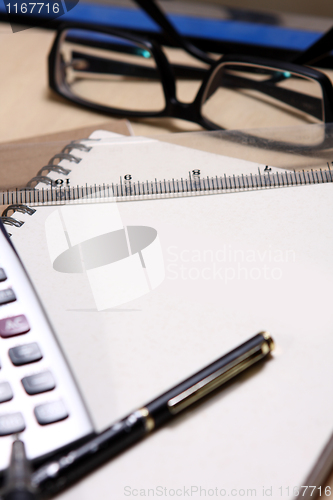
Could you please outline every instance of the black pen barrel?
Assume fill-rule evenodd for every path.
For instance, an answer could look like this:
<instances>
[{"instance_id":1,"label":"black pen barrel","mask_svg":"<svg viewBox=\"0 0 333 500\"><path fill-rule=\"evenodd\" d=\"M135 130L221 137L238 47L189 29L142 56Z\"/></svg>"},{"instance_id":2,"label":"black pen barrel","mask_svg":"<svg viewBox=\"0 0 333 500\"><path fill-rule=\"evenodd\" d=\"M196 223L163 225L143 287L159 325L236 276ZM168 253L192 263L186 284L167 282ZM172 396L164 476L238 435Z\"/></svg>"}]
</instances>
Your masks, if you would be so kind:
<instances>
[{"instance_id":1,"label":"black pen barrel","mask_svg":"<svg viewBox=\"0 0 333 500\"><path fill-rule=\"evenodd\" d=\"M145 406L154 422L155 428L162 425L174 417L174 416L222 385L233 377L269 354L274 347L273 339L265 332L261 332L223 356L163 394Z\"/></svg>"},{"instance_id":2,"label":"black pen barrel","mask_svg":"<svg viewBox=\"0 0 333 500\"><path fill-rule=\"evenodd\" d=\"M42 491L43 497L48 497L66 488L97 468L99 466L140 440L147 432L144 415L136 411L113 425L75 450L70 452L59 460L55 460L39 468L32 476L34 485L40 487Z\"/></svg>"}]
</instances>

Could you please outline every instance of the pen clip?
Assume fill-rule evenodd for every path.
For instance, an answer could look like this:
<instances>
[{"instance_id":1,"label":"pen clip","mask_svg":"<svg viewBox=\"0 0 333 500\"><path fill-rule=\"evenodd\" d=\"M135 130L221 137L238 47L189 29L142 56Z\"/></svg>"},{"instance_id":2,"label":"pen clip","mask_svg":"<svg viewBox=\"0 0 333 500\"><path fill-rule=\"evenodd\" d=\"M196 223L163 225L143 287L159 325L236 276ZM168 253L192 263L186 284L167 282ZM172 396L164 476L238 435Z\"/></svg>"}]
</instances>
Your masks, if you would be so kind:
<instances>
[{"instance_id":1,"label":"pen clip","mask_svg":"<svg viewBox=\"0 0 333 500\"><path fill-rule=\"evenodd\" d=\"M225 366L192 386L178 395L169 400L167 404L170 413L177 414L202 398L253 364L263 358L271 351L271 347L269 339L264 337L265 341L260 345L253 348Z\"/></svg>"}]
</instances>

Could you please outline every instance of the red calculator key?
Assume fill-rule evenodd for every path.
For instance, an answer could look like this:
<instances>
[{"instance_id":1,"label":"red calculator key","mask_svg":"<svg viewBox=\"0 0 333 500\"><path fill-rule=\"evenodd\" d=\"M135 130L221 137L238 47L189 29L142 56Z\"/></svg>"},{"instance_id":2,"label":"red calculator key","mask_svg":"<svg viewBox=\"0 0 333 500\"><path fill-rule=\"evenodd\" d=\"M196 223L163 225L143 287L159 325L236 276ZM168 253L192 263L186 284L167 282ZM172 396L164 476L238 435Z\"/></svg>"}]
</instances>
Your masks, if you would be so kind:
<instances>
[{"instance_id":1,"label":"red calculator key","mask_svg":"<svg viewBox=\"0 0 333 500\"><path fill-rule=\"evenodd\" d=\"M8 338L13 336L22 334L26 333L30 330L30 326L25 316L26 315L20 315L6 318L0 320L0 337L4 338Z\"/></svg>"}]
</instances>

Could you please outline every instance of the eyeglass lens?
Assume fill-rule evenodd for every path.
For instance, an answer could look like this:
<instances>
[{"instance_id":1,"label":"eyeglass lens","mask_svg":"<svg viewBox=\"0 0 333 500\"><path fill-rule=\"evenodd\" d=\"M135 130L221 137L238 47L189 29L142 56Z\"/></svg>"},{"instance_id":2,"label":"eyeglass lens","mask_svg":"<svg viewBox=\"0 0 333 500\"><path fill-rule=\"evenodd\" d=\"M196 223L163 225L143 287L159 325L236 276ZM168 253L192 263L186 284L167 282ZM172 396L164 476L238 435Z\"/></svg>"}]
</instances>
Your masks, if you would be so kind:
<instances>
[{"instance_id":1,"label":"eyeglass lens","mask_svg":"<svg viewBox=\"0 0 333 500\"><path fill-rule=\"evenodd\" d=\"M252 64L238 63L222 63L211 76L202 100L202 113L204 117L220 127L227 128L241 128L243 122L248 127L255 127L297 125L308 123L316 123L323 120L323 103L322 88L318 82L298 74Z\"/></svg>"},{"instance_id":2,"label":"eyeglass lens","mask_svg":"<svg viewBox=\"0 0 333 500\"><path fill-rule=\"evenodd\" d=\"M62 74L65 85L72 95L92 103L118 109L124 109L124 102L128 111L142 111L157 112L163 110L165 106L165 99L159 71L152 53L145 47L122 38L98 32L71 28L63 33L58 52L57 69L58 74Z\"/></svg>"}]
</instances>

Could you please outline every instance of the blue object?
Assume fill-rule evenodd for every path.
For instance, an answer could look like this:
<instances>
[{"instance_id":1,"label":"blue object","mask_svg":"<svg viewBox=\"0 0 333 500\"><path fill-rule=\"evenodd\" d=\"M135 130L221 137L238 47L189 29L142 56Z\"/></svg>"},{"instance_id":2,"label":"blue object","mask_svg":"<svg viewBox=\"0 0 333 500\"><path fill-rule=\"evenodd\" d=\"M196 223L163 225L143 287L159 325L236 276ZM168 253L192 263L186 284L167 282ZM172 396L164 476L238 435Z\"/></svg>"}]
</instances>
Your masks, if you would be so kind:
<instances>
[{"instance_id":1,"label":"blue object","mask_svg":"<svg viewBox=\"0 0 333 500\"><path fill-rule=\"evenodd\" d=\"M182 36L238 43L298 51L303 51L318 39L323 33L268 25L240 21L195 17L177 14L171 14L167 16ZM58 19L62 21L71 21L105 25L112 27L152 32L160 32L161 30L145 12L138 9L92 4L80 2L73 8ZM4 5L6 0L0 3L0 13L6 12Z\"/></svg>"}]
</instances>

